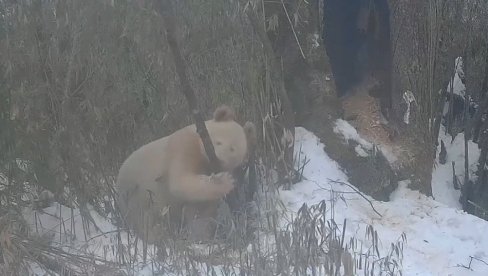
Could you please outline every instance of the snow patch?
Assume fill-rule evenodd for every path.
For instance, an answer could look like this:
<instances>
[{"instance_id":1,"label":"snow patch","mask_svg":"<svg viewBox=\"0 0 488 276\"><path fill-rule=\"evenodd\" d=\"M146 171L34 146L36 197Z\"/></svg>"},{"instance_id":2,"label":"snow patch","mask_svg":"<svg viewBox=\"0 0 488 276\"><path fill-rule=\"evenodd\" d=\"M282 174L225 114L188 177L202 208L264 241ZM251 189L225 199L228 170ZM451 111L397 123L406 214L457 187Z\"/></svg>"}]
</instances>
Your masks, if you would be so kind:
<instances>
[{"instance_id":1,"label":"snow patch","mask_svg":"<svg viewBox=\"0 0 488 276\"><path fill-rule=\"evenodd\" d=\"M454 94L462 96L464 99L466 89L465 85L462 82L461 77L464 77L463 65L463 61L462 57L457 57L455 60L455 67L454 76L453 80L450 81L446 89L448 93L450 93L452 88Z\"/></svg>"},{"instance_id":2,"label":"snow patch","mask_svg":"<svg viewBox=\"0 0 488 276\"><path fill-rule=\"evenodd\" d=\"M358 156L363 157L368 157L369 155L370 154L366 152L361 146L362 145L357 145L355 148L355 152L356 152Z\"/></svg>"},{"instance_id":3,"label":"snow patch","mask_svg":"<svg viewBox=\"0 0 488 276\"><path fill-rule=\"evenodd\" d=\"M333 129L336 134L342 135L346 142L353 141L359 144L354 148L358 156L365 157L364 153L370 154L370 152L374 152L374 150L379 150L389 163L393 165L399 160L392 152L391 148L387 146L383 145L375 145L361 137L360 135L354 127L346 121L342 119L338 119L335 123L334 129Z\"/></svg>"},{"instance_id":4,"label":"snow patch","mask_svg":"<svg viewBox=\"0 0 488 276\"><path fill-rule=\"evenodd\" d=\"M407 124L409 124L410 120L411 106L412 103L416 103L416 100L414 95L410 90L406 90L403 95L403 99L404 101L407 105L407 110L405 111L404 118L404 122Z\"/></svg>"},{"instance_id":5,"label":"snow patch","mask_svg":"<svg viewBox=\"0 0 488 276\"><path fill-rule=\"evenodd\" d=\"M335 124L334 129L333 129L336 134L341 134L347 142L351 140L354 141L358 143L363 147L368 150L370 150L373 148L373 144L369 142L361 137L360 136L356 129L346 121L342 119L338 119Z\"/></svg>"},{"instance_id":6,"label":"snow patch","mask_svg":"<svg viewBox=\"0 0 488 276\"><path fill-rule=\"evenodd\" d=\"M446 133L445 127L442 124L439 133L439 145L437 149L437 153L440 152L440 140L444 141L447 153L447 160L445 164L440 164L438 154L436 158L436 165L433 170L432 177L432 189L433 195L436 200L456 209L462 209L459 199L461 194L459 190L455 190L453 182L453 177L452 162L455 162L455 171L456 175L461 182L463 182L465 173L465 160L464 133L457 134L453 142L451 143L452 137ZM477 169L476 165L480 155L480 151L477 144L473 143L470 139L468 143L469 170L470 178L473 179L474 173Z\"/></svg>"},{"instance_id":7,"label":"snow patch","mask_svg":"<svg viewBox=\"0 0 488 276\"><path fill-rule=\"evenodd\" d=\"M290 191L280 191L282 200L290 213L296 213L303 203L310 205L316 204L323 200L335 200L335 210L334 218L336 222L341 222L347 218L346 237L355 236L360 239L367 225L372 225L378 232L383 253L389 248L390 244L396 242L402 233L406 234L408 241L404 249L403 270L403 275L488 275L488 265L474 259L469 270L462 265L468 265L471 256L488 262L488 241L485 237L488 230L488 222L459 210L454 209L408 188L408 181L400 182L396 191L392 193L390 202L383 202L375 201L368 196L364 195L374 206L383 217L377 215L366 200L356 193L347 185L341 183L347 183L347 177L336 162L330 159L323 150L323 146L315 136L303 128L296 128L295 136L296 142L295 149L301 151L301 156L306 156L310 161L304 170L304 180L294 185ZM348 137L358 139L357 132L343 125L347 131ZM337 200L336 194L341 194L345 201Z\"/></svg>"}]
</instances>

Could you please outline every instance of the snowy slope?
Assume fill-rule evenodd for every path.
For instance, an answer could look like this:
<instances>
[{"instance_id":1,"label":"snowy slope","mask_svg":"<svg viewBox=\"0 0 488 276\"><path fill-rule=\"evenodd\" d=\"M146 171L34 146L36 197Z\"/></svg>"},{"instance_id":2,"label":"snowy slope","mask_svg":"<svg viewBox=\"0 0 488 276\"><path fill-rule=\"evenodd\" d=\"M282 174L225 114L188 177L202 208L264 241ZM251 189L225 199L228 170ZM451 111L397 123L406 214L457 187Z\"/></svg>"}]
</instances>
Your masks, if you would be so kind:
<instances>
[{"instance_id":1,"label":"snowy slope","mask_svg":"<svg viewBox=\"0 0 488 276\"><path fill-rule=\"evenodd\" d=\"M396 242L404 232L408 238L404 248L403 275L488 275L488 265L481 261L488 262L488 222L455 209L433 200L407 188L407 182L400 183L398 190L393 193L390 202L378 202L367 196L382 217L375 213L368 201L353 191L351 187L340 182L347 183L347 177L339 165L328 157L317 137L303 128L296 128L296 154L310 160L304 169L304 180L293 186L291 190L280 190L280 196L286 207L288 215L294 214L305 203L312 205L324 200L335 200L335 220L339 225L347 218L346 238L354 236L366 244L365 232L366 226L371 225L378 231L382 256L387 252L391 244ZM112 249L118 245L117 228L92 211L92 216L105 235L93 230L85 237L78 209L72 215L71 210L57 204L44 210L46 214L26 212L26 216L31 219L32 227L40 232L51 233L53 244L59 246L72 253L88 252L101 259L117 261L117 252ZM140 263L134 266L137 275L152 275L151 264L144 265ZM75 240L66 240L74 231L77 235ZM471 269L463 268L470 263L470 256L475 257L472 261ZM126 233L121 233L122 242L127 240ZM60 213L64 223L60 229L59 218ZM342 196L345 200L337 199L337 195ZM69 219L74 215L73 220Z\"/></svg>"},{"instance_id":2,"label":"snowy slope","mask_svg":"<svg viewBox=\"0 0 488 276\"><path fill-rule=\"evenodd\" d=\"M121 255L116 249L122 244L125 249L127 249L127 244L134 244L134 238L128 236L127 232L120 230L108 220L102 217L89 206L89 211L98 229L91 223L84 223L79 209L72 209L54 202L52 206L44 209L40 212L27 209L24 212L24 217L31 226L31 229L44 237L50 237L52 247L60 248L67 252L76 255L86 255L93 256L93 260L100 260L99 264L105 261L111 261L116 262L121 259ZM134 264L133 267L141 267L141 275L150 275L150 266L144 265L139 257L138 264ZM46 275L43 269L33 263L31 274L37 276ZM148 258L150 261L155 254L154 248L150 247L148 251ZM134 255L134 247L130 248L131 255ZM142 256L142 249L138 248L139 256ZM120 241L117 235L120 234Z\"/></svg>"},{"instance_id":3,"label":"snowy slope","mask_svg":"<svg viewBox=\"0 0 488 276\"><path fill-rule=\"evenodd\" d=\"M488 231L488 222L447 206L407 188L407 182L400 183L398 190L393 193L390 202L373 202L375 208L382 216L377 215L366 200L357 194L353 193L350 187L329 180L347 182L347 177L342 171L338 164L329 158L323 150L323 146L316 136L302 128L296 128L296 149L301 149L301 155L308 157L310 161L304 170L304 175L307 179L297 184L289 191L281 191L282 199L291 212L296 212L303 203L316 204L322 200L331 198L331 191L342 193L346 201L336 200L335 205L335 220L340 223L346 217L348 221L347 235L361 238L367 225L371 224L378 231L381 242L385 251L389 248L390 243L397 241L403 232L407 235L407 243L404 249L403 270L403 275L488 275L488 264L473 259L470 270L461 266L469 264L470 256L488 262L488 239L486 235Z\"/></svg>"}]
</instances>

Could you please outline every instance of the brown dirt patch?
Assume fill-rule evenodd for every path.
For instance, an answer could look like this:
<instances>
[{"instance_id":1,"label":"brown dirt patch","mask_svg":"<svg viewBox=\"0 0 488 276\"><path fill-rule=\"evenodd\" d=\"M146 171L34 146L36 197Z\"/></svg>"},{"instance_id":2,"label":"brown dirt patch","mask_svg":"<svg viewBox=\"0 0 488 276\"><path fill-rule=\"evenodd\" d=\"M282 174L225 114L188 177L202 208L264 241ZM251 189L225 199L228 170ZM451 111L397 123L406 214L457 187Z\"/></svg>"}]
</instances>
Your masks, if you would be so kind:
<instances>
[{"instance_id":1,"label":"brown dirt patch","mask_svg":"<svg viewBox=\"0 0 488 276\"><path fill-rule=\"evenodd\" d=\"M411 162L413 156L409 148L410 143L400 136L393 137L391 130L386 124L381 115L378 101L369 95L367 91L375 84L370 80L366 80L360 85L356 89L353 95L349 97L342 102L342 106L344 110L344 117L351 125L355 127L359 134L368 141L381 147L385 153L387 157L394 167L400 168Z\"/></svg>"},{"instance_id":2,"label":"brown dirt patch","mask_svg":"<svg viewBox=\"0 0 488 276\"><path fill-rule=\"evenodd\" d=\"M346 142L341 135L337 135L334 130L336 120L343 117L343 111L341 106L341 102L335 95L334 87L332 78L328 78L321 72L314 72L313 79L306 88L304 86L302 91L307 91L307 112L302 113L298 125L304 127L318 136L324 145L324 149L331 158L339 163L349 177L349 182L355 186L361 191L369 195L378 200L388 201L390 193L397 187L398 180L396 174L392 169L391 166L381 154L375 156L363 157L359 156L355 150L356 144Z\"/></svg>"}]
</instances>

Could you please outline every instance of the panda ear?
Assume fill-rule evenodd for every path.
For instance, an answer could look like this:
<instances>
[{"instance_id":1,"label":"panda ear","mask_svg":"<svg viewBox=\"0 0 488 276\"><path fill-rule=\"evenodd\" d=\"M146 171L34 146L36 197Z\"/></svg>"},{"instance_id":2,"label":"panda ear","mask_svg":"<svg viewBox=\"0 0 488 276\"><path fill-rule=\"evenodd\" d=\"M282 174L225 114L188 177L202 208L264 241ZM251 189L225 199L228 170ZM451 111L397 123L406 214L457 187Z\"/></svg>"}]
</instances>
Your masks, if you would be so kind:
<instances>
[{"instance_id":1,"label":"panda ear","mask_svg":"<svg viewBox=\"0 0 488 276\"><path fill-rule=\"evenodd\" d=\"M245 123L244 127L243 127L245 132L249 148L250 147L254 147L257 142L257 138L256 129L255 125L251 122L250 123L249 121Z\"/></svg>"},{"instance_id":2,"label":"panda ear","mask_svg":"<svg viewBox=\"0 0 488 276\"><path fill-rule=\"evenodd\" d=\"M229 106L225 105L221 105L221 106L217 108L214 112L213 117L214 121L218 122L231 121L235 120L235 116L234 112Z\"/></svg>"}]
</instances>

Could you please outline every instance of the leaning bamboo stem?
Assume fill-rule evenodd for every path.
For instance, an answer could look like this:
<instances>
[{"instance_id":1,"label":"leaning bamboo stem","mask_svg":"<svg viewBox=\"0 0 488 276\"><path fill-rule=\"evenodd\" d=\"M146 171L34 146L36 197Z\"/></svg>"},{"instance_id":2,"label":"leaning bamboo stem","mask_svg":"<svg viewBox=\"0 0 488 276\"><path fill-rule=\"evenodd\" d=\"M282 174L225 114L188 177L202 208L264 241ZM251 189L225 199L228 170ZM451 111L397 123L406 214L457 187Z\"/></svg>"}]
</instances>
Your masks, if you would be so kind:
<instances>
[{"instance_id":1,"label":"leaning bamboo stem","mask_svg":"<svg viewBox=\"0 0 488 276\"><path fill-rule=\"evenodd\" d=\"M190 82L186 73L186 65L179 48L175 33L175 25L174 12L171 1L169 0L162 1L154 0L153 3L157 11L161 16L163 20L166 37L168 44L173 56L175 65L176 72L179 78L182 92L186 98L194 119L197 131L201 138L213 172L217 172L220 167L219 161L217 157L207 129L206 128L202 114L201 114L197 104L197 100L193 89L190 84Z\"/></svg>"}]
</instances>

